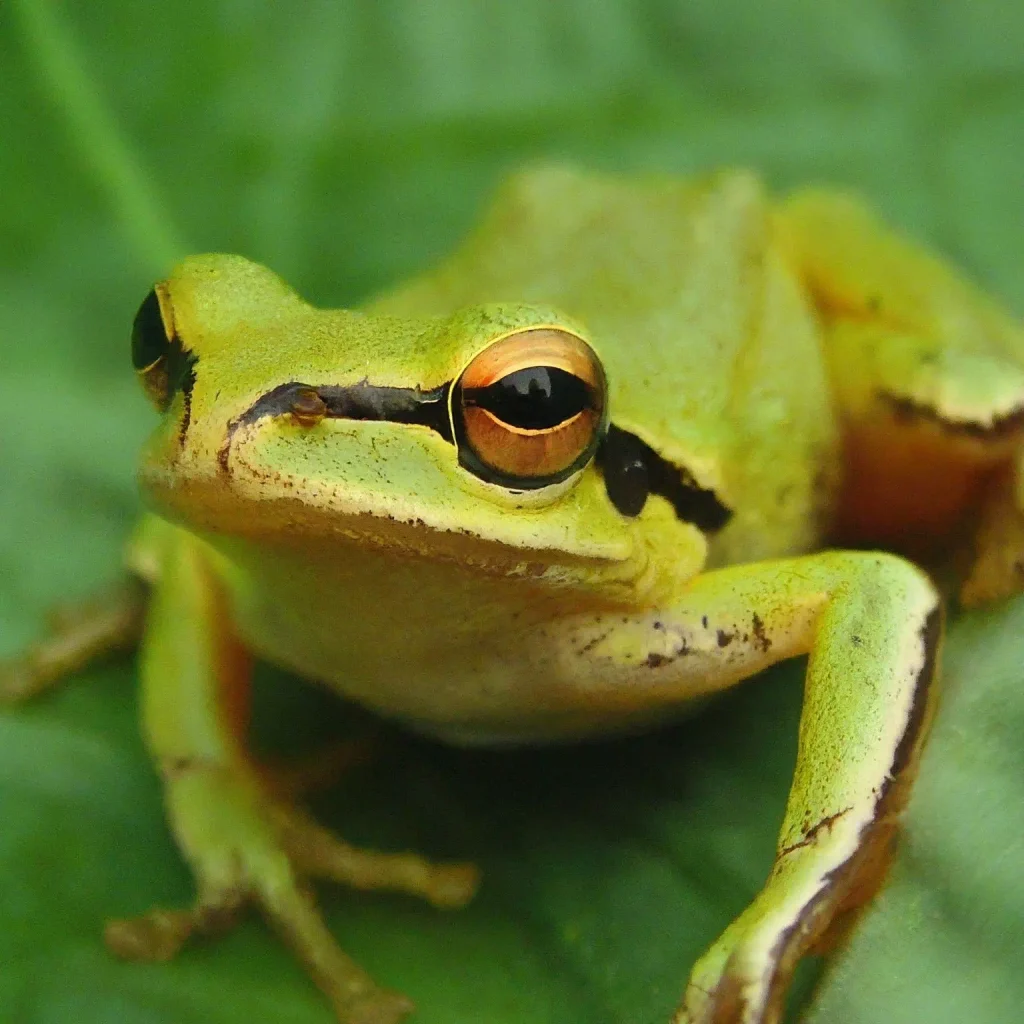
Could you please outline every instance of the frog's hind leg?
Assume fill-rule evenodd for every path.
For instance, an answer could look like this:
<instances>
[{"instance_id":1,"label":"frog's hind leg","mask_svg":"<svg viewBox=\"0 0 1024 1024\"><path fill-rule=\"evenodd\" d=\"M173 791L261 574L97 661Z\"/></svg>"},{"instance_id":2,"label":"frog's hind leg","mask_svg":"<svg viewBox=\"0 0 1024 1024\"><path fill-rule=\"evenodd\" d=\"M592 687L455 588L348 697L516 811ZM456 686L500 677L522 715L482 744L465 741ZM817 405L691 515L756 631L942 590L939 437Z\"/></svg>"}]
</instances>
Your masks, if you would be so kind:
<instances>
[{"instance_id":1,"label":"frog's hind leg","mask_svg":"<svg viewBox=\"0 0 1024 1024\"><path fill-rule=\"evenodd\" d=\"M317 878L337 880L362 889L391 889L419 895L439 906L458 906L470 899L477 881L476 869L466 864L434 865L413 854L380 853L352 848L273 792L245 749L250 673L249 655L231 633L229 609L206 547L189 534L163 523L151 536L146 552L152 589L141 656L143 735L164 781L166 806L172 831L196 878L197 896L191 909L155 910L138 919L110 922L106 935L109 947L129 959L164 960L173 956L190 935L216 933L231 923L245 904L259 905L328 997L343 1024L395 1024L412 1009L408 998L381 988L339 948L318 911L308 883Z\"/></svg>"},{"instance_id":2,"label":"frog's hind leg","mask_svg":"<svg viewBox=\"0 0 1024 1024\"><path fill-rule=\"evenodd\" d=\"M143 587L138 581L130 580L113 591L80 606L59 608L52 614L48 635L15 657L0 663L0 705L17 703L36 696L95 661L114 652L131 649L138 641L141 631L144 603Z\"/></svg>"},{"instance_id":3,"label":"frog's hind leg","mask_svg":"<svg viewBox=\"0 0 1024 1024\"><path fill-rule=\"evenodd\" d=\"M807 191L793 195L780 209L775 223L785 251L810 290L821 317L827 360L844 427L844 485L836 503L835 538L842 543L883 543L917 556L927 556L950 544L973 516L978 518L976 562L961 596L970 601L993 599L1024 589L1024 450L1024 328L932 254L895 235L852 198L838 193Z\"/></svg>"}]
</instances>

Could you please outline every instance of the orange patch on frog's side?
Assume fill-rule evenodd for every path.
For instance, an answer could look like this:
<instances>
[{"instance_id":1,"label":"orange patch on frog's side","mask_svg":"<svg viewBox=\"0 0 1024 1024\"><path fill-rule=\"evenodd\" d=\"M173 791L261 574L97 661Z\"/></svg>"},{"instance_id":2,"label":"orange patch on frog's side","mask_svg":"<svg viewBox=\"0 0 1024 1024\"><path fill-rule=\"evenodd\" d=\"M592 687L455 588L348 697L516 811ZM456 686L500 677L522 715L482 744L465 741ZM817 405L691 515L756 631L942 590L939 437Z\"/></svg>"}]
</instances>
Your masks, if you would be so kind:
<instances>
[{"instance_id":1,"label":"orange patch on frog's side","mask_svg":"<svg viewBox=\"0 0 1024 1024\"><path fill-rule=\"evenodd\" d=\"M931 554L954 537L968 515L976 509L993 475L1007 463L1020 439L1011 432L997 429L989 432L970 426L945 422L933 414L916 414L900 408L881 407L875 417L846 423L843 435L843 480L835 510L832 533L835 542L851 545L883 545L916 557Z\"/></svg>"}]
</instances>

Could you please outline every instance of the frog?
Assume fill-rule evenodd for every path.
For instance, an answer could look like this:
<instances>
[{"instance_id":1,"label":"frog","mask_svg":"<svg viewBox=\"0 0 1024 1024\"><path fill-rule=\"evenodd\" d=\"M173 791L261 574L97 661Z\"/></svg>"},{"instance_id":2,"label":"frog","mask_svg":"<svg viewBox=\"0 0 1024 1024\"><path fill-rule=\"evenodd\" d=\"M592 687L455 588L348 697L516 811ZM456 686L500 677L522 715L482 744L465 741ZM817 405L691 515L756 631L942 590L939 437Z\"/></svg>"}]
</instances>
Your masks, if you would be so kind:
<instances>
[{"instance_id":1,"label":"frog","mask_svg":"<svg viewBox=\"0 0 1024 1024\"><path fill-rule=\"evenodd\" d=\"M249 903L261 907L345 1024L396 1024L414 1009L407 996L378 984L331 936L311 892L314 880L415 895L442 909L464 906L481 881L476 865L352 847L274 785L246 741L253 659L277 663L402 726L457 745L517 746L569 742L660 727L779 661L807 655L796 762L774 858L761 891L683 978L673 1024L776 1024L797 961L834 944L882 884L936 705L944 598L918 560L956 544L968 552L959 592L966 605L997 600L1024 589L1024 331L1011 314L927 248L900 235L850 191L810 187L775 196L754 172L733 168L700 176L616 175L545 164L512 175L467 240L436 266L352 309L316 309L271 271L238 255L187 257L148 293L133 322L132 363L161 420L143 449L138 479L148 508L126 548L133 586L71 619L0 672L0 692L9 702L36 694L106 650L140 644L141 731L163 785L169 825L197 883L194 904L107 924L107 945L127 959L166 961L193 935L220 931Z\"/></svg>"}]
</instances>

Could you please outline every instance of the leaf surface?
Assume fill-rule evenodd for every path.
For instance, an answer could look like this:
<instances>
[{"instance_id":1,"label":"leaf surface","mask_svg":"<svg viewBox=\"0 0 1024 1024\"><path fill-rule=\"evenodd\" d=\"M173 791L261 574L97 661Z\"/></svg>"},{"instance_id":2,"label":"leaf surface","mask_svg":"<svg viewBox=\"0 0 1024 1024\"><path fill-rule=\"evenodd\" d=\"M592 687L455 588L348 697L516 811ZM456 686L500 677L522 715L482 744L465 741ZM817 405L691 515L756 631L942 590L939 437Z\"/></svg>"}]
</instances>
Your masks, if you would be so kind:
<instances>
[{"instance_id":1,"label":"leaf surface","mask_svg":"<svg viewBox=\"0 0 1024 1024\"><path fill-rule=\"evenodd\" d=\"M601 0L522 0L514 5L356 3L270 4L244 0L152 5L11 0L0 12L0 646L6 654L32 638L51 603L85 594L116 577L120 545L137 510L131 467L152 418L127 364L127 329L138 302L168 260L183 249L240 251L272 265L314 302L347 304L428 264L463 234L502 175L528 159L555 157L606 168L689 172L721 164L754 165L779 189L811 179L858 187L891 219L946 251L1019 311L1024 307L1024 99L1024 9L1014 3L785 1L777 4ZM381 980L411 993L419 1024L663 1024L677 999L690 964L759 887L769 865L795 749L801 665L763 674L695 719L642 739L566 750L497 755L454 751L390 734L377 758L317 802L317 811L355 841L480 860L487 881L467 911L444 915L404 899L323 890L328 920L346 948ZM99 939L102 919L190 899L190 881L163 825L158 788L137 736L132 660L92 669L46 699L0 716L0 1020L31 1024L328 1023L326 1007L264 925L254 918L221 942L191 948L169 967L125 966L106 956ZM893 880L823 979L809 1021L825 1024L1019 1020L1024 991L1019 958L1024 942L1024 601L955 620L946 654L946 699L924 764ZM344 713L293 678L267 669L260 686L265 716L298 747Z\"/></svg>"}]
</instances>

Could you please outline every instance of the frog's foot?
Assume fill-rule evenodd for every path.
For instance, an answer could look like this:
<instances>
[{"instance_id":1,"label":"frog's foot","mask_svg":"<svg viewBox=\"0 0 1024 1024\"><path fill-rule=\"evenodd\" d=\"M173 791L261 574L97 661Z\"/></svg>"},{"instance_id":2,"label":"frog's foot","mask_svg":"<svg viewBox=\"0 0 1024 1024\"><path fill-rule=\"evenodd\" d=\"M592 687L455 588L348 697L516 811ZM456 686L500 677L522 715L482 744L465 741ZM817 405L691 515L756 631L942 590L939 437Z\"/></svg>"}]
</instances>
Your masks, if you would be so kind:
<instances>
[{"instance_id":1,"label":"frog's foot","mask_svg":"<svg viewBox=\"0 0 1024 1024\"><path fill-rule=\"evenodd\" d=\"M824 824L803 844L782 852L763 892L694 966L682 1002L671 1024L779 1024L796 964L805 952L824 953L836 944L881 884L891 858L896 823L884 820L868 830L870 837L852 856L846 857L851 847L865 840L838 815Z\"/></svg>"},{"instance_id":2,"label":"frog's foot","mask_svg":"<svg viewBox=\"0 0 1024 1024\"><path fill-rule=\"evenodd\" d=\"M670 1024L777 1024L781 1017L783 999L789 987L793 964L779 965L777 951L787 936L770 926L744 929L742 919L729 928L715 945L694 967L682 1003Z\"/></svg>"},{"instance_id":3,"label":"frog's foot","mask_svg":"<svg viewBox=\"0 0 1024 1024\"><path fill-rule=\"evenodd\" d=\"M1024 458L1017 470L1017 482L1008 474L1001 474L987 494L982 510L976 536L973 565L961 588L960 597L962 604L971 607L1005 599L1024 590L1024 482Z\"/></svg>"},{"instance_id":4,"label":"frog's foot","mask_svg":"<svg viewBox=\"0 0 1024 1024\"><path fill-rule=\"evenodd\" d=\"M142 624L143 595L140 587L128 584L110 594L82 606L57 609L51 616L49 634L17 657L0 662L0 705L17 703L32 698L96 659L114 651L129 649L139 640Z\"/></svg>"},{"instance_id":5,"label":"frog's foot","mask_svg":"<svg viewBox=\"0 0 1024 1024\"><path fill-rule=\"evenodd\" d=\"M244 904L258 904L332 1003L341 1024L396 1024L413 1008L406 996L379 988L367 974L339 948L321 916L306 883L318 877L339 881L360 889L388 889L419 895L438 907L459 907L471 899L478 881L477 868L467 864L432 864L413 854L386 854L357 849L337 838L303 812L269 800L256 782L243 772L198 761L170 765L166 773L169 816L180 846L197 878L198 898L192 909L181 911L156 910L134 920L109 922L106 931L107 946L126 959L163 961L172 957L192 934L216 934L231 924Z\"/></svg>"},{"instance_id":6,"label":"frog's foot","mask_svg":"<svg viewBox=\"0 0 1024 1024\"><path fill-rule=\"evenodd\" d=\"M731 926L693 968L682 1003L671 1024L777 1024L781 1016L783 998L788 988L795 958L786 955L787 934L780 920L751 920L755 915L748 912Z\"/></svg>"}]
</instances>

